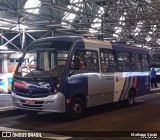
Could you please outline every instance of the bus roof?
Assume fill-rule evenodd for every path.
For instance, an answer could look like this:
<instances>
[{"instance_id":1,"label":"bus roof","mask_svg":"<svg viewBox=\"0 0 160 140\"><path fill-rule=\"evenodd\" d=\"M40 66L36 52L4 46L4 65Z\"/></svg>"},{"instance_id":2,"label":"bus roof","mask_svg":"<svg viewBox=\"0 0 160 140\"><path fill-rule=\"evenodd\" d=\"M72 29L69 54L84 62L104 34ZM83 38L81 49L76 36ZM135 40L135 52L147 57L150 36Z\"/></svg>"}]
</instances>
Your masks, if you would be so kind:
<instances>
[{"instance_id":1,"label":"bus roof","mask_svg":"<svg viewBox=\"0 0 160 140\"><path fill-rule=\"evenodd\" d=\"M83 40L85 43L89 43L103 46L110 47L111 49L111 45L112 46L110 42L100 41L102 40L96 40L88 38L83 38Z\"/></svg>"},{"instance_id":2,"label":"bus roof","mask_svg":"<svg viewBox=\"0 0 160 140\"><path fill-rule=\"evenodd\" d=\"M43 41L47 41L58 40L69 41L73 42L78 39L82 39L82 37L80 36L58 36L56 37L49 37L37 39L35 42Z\"/></svg>"},{"instance_id":3,"label":"bus roof","mask_svg":"<svg viewBox=\"0 0 160 140\"><path fill-rule=\"evenodd\" d=\"M45 41L60 40L73 42L78 39L83 39L81 40L85 42L83 43L89 43L102 46L112 48L115 50L122 51L130 52L132 51L136 53L138 53L147 54L148 52L148 50L147 49L134 46L129 45L122 43L113 43L97 40L91 39L86 37L78 36L59 36L55 37L52 37L42 38L35 41L33 42Z\"/></svg>"},{"instance_id":4,"label":"bus roof","mask_svg":"<svg viewBox=\"0 0 160 140\"><path fill-rule=\"evenodd\" d=\"M47 40L47 41L50 40L54 40L54 39L58 40L61 39L59 40L70 41L74 41L78 39L82 39L84 42L97 44L106 45L110 44L111 46L111 43L99 40L96 40L88 38L81 36L59 36L55 37L49 37L38 39L34 42L44 41Z\"/></svg>"},{"instance_id":5,"label":"bus roof","mask_svg":"<svg viewBox=\"0 0 160 140\"><path fill-rule=\"evenodd\" d=\"M147 49L139 47L129 45L122 43L113 43L112 46L114 50L123 51L128 52L132 52L144 54L148 54L149 52Z\"/></svg>"}]
</instances>

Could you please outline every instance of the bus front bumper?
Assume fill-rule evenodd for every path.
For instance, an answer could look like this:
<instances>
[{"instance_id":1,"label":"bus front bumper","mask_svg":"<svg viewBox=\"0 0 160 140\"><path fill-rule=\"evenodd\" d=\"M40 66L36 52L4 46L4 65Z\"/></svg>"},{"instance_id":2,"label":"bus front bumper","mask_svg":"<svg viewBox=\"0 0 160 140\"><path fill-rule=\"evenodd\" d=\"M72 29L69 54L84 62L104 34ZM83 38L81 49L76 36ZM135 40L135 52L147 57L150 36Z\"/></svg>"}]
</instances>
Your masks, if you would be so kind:
<instances>
[{"instance_id":1,"label":"bus front bumper","mask_svg":"<svg viewBox=\"0 0 160 140\"><path fill-rule=\"evenodd\" d=\"M31 98L19 96L17 95L13 92L12 93L12 97L13 105L18 108L22 109L31 110L43 111L52 112L66 112L65 105L65 99L64 94L63 94L59 92L53 95L50 95L46 97L38 98Z\"/></svg>"}]
</instances>

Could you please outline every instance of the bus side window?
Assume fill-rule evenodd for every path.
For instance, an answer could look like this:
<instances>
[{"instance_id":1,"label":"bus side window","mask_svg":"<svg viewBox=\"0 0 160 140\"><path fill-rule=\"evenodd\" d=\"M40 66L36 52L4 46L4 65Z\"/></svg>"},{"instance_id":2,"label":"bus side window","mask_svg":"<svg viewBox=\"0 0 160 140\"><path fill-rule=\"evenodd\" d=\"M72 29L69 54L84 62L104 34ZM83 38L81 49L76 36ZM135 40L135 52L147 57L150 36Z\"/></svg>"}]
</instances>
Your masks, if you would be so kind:
<instances>
[{"instance_id":1,"label":"bus side window","mask_svg":"<svg viewBox=\"0 0 160 140\"><path fill-rule=\"evenodd\" d=\"M135 53L131 53L131 67L132 71L141 71L142 70L141 63L140 54Z\"/></svg>"},{"instance_id":2,"label":"bus side window","mask_svg":"<svg viewBox=\"0 0 160 140\"><path fill-rule=\"evenodd\" d=\"M103 49L105 48L100 48L100 56L101 70L103 72L115 72L116 70L116 65L115 56L115 52L113 50Z\"/></svg>"},{"instance_id":3,"label":"bus side window","mask_svg":"<svg viewBox=\"0 0 160 140\"><path fill-rule=\"evenodd\" d=\"M74 70L88 71L90 72L94 71L98 71L98 53L96 51L88 50L76 50L76 51L72 59L71 65L71 69Z\"/></svg>"},{"instance_id":4,"label":"bus side window","mask_svg":"<svg viewBox=\"0 0 160 140\"><path fill-rule=\"evenodd\" d=\"M96 51L88 50L86 50L85 53L85 58L86 68L89 72L93 72L98 71L98 58L97 57L98 55Z\"/></svg>"},{"instance_id":5,"label":"bus side window","mask_svg":"<svg viewBox=\"0 0 160 140\"><path fill-rule=\"evenodd\" d=\"M123 72L131 71L130 70L130 56L128 52L117 52L117 67L118 71Z\"/></svg>"},{"instance_id":6,"label":"bus side window","mask_svg":"<svg viewBox=\"0 0 160 140\"><path fill-rule=\"evenodd\" d=\"M85 61L84 57L85 51L83 50L76 50L73 56L71 63L71 68L69 69L74 70L81 70L85 69Z\"/></svg>"},{"instance_id":7,"label":"bus side window","mask_svg":"<svg viewBox=\"0 0 160 140\"><path fill-rule=\"evenodd\" d=\"M149 71L149 56L146 54L142 55L141 54L142 67L142 71Z\"/></svg>"}]
</instances>

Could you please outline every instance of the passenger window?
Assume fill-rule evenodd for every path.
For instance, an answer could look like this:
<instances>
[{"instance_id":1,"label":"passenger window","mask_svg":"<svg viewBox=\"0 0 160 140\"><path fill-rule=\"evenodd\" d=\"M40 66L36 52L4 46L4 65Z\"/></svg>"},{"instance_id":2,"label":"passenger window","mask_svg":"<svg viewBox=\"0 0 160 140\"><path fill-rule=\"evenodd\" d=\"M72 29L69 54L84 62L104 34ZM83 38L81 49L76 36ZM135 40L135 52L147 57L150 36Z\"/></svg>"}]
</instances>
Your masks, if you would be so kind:
<instances>
[{"instance_id":1,"label":"passenger window","mask_svg":"<svg viewBox=\"0 0 160 140\"><path fill-rule=\"evenodd\" d=\"M140 54L132 53L131 56L131 67L132 71L141 71L142 69L141 63Z\"/></svg>"},{"instance_id":2,"label":"passenger window","mask_svg":"<svg viewBox=\"0 0 160 140\"><path fill-rule=\"evenodd\" d=\"M140 55L138 54L132 53L131 56L131 61L138 62L140 62Z\"/></svg>"},{"instance_id":3,"label":"passenger window","mask_svg":"<svg viewBox=\"0 0 160 140\"><path fill-rule=\"evenodd\" d=\"M10 59L9 62L10 64L14 64L15 63L14 59Z\"/></svg>"},{"instance_id":4,"label":"passenger window","mask_svg":"<svg viewBox=\"0 0 160 140\"><path fill-rule=\"evenodd\" d=\"M142 70L145 71L149 71L149 58L147 57L150 57L146 54L147 55L141 55L142 65Z\"/></svg>"},{"instance_id":5,"label":"passenger window","mask_svg":"<svg viewBox=\"0 0 160 140\"><path fill-rule=\"evenodd\" d=\"M101 71L104 72L115 72L116 70L115 54L115 52L111 50L101 48L100 51L100 55L101 67Z\"/></svg>"},{"instance_id":6,"label":"passenger window","mask_svg":"<svg viewBox=\"0 0 160 140\"><path fill-rule=\"evenodd\" d=\"M84 71L91 72L97 72L98 70L98 53L96 51L90 50L76 50L76 51L72 59L71 65L71 69Z\"/></svg>"},{"instance_id":7,"label":"passenger window","mask_svg":"<svg viewBox=\"0 0 160 140\"><path fill-rule=\"evenodd\" d=\"M127 52L117 52L117 69L119 72L130 71L130 54Z\"/></svg>"},{"instance_id":8,"label":"passenger window","mask_svg":"<svg viewBox=\"0 0 160 140\"><path fill-rule=\"evenodd\" d=\"M143 62L148 62L149 58L148 60L148 55L141 55L142 61Z\"/></svg>"},{"instance_id":9,"label":"passenger window","mask_svg":"<svg viewBox=\"0 0 160 140\"><path fill-rule=\"evenodd\" d=\"M118 62L118 71L122 72L125 71L125 63L123 62Z\"/></svg>"},{"instance_id":10,"label":"passenger window","mask_svg":"<svg viewBox=\"0 0 160 140\"><path fill-rule=\"evenodd\" d=\"M96 51L92 51L89 50L85 51L85 58L84 56L86 65L87 68L85 68L89 71L98 71L98 58L97 57L98 55Z\"/></svg>"},{"instance_id":11,"label":"passenger window","mask_svg":"<svg viewBox=\"0 0 160 140\"><path fill-rule=\"evenodd\" d=\"M123 54L125 53L121 52L117 52L117 60L119 61L123 61L124 59L123 58Z\"/></svg>"}]
</instances>

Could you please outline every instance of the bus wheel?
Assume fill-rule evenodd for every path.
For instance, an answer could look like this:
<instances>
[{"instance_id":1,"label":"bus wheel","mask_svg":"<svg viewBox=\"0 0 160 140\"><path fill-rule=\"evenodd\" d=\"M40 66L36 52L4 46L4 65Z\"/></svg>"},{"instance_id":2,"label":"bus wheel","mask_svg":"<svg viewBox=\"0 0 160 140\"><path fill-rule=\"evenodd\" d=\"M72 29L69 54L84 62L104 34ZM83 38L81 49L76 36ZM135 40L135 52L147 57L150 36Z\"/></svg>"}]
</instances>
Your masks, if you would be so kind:
<instances>
[{"instance_id":1,"label":"bus wheel","mask_svg":"<svg viewBox=\"0 0 160 140\"><path fill-rule=\"evenodd\" d=\"M132 90L130 90L128 94L128 98L125 102L126 106L133 106L135 102L135 100L134 91Z\"/></svg>"},{"instance_id":2,"label":"bus wheel","mask_svg":"<svg viewBox=\"0 0 160 140\"><path fill-rule=\"evenodd\" d=\"M69 120L73 120L80 119L84 114L84 102L81 98L77 97L73 98L72 102L71 100L70 110L67 115L67 117Z\"/></svg>"}]
</instances>

